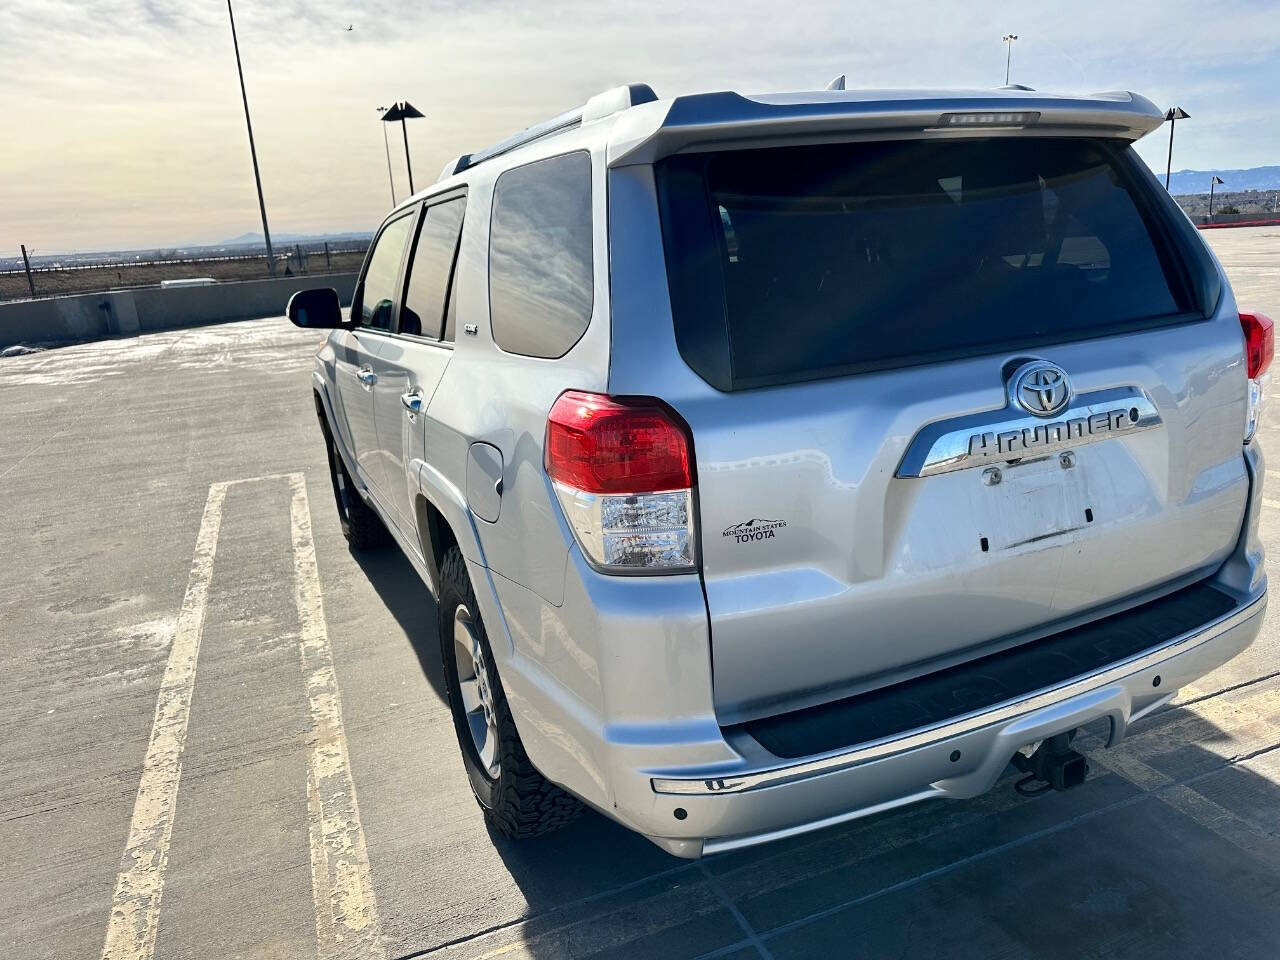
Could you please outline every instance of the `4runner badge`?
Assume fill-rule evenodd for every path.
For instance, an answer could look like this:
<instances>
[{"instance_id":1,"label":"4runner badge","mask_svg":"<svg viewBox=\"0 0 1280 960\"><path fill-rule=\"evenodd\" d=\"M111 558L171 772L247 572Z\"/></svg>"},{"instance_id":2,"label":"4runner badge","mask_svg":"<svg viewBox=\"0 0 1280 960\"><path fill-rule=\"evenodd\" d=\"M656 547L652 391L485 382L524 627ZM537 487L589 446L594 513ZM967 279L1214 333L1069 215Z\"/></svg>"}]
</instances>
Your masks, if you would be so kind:
<instances>
[{"instance_id":1,"label":"4runner badge","mask_svg":"<svg viewBox=\"0 0 1280 960\"><path fill-rule=\"evenodd\" d=\"M1106 389L1082 394L1072 394L1064 376L1056 379L1051 365L1038 364L1011 378L1009 403L1002 409L984 411L930 423L921 428L906 450L895 474L899 477L923 477L1001 462L1048 457L1069 449L1162 426L1163 420L1155 404L1141 388L1133 386Z\"/></svg>"},{"instance_id":2,"label":"4runner badge","mask_svg":"<svg viewBox=\"0 0 1280 960\"><path fill-rule=\"evenodd\" d=\"M723 531L722 536L727 537L734 537L739 544L773 538L777 535L775 531L786 527L786 520L770 520L758 518L754 518L744 522L730 526Z\"/></svg>"}]
</instances>

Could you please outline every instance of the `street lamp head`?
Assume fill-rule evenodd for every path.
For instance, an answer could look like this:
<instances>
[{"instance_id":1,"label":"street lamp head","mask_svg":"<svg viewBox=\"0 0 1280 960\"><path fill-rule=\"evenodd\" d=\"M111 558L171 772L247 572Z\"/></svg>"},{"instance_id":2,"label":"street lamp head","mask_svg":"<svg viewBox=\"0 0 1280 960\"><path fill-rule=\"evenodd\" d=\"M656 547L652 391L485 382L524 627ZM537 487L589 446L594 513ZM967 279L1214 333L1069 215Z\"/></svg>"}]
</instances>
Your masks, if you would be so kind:
<instances>
[{"instance_id":1,"label":"street lamp head","mask_svg":"<svg viewBox=\"0 0 1280 960\"><path fill-rule=\"evenodd\" d=\"M1166 121L1170 121L1189 118L1190 115L1180 107L1172 107L1166 111L1164 118Z\"/></svg>"},{"instance_id":2,"label":"street lamp head","mask_svg":"<svg viewBox=\"0 0 1280 960\"><path fill-rule=\"evenodd\" d=\"M384 112L382 119L387 122L393 122L406 119L411 119L422 118L426 116L419 111L411 104L406 101L395 102L389 109Z\"/></svg>"},{"instance_id":3,"label":"street lamp head","mask_svg":"<svg viewBox=\"0 0 1280 960\"><path fill-rule=\"evenodd\" d=\"M1006 42L1011 41L1016 41L1018 38L1018 36L1013 34L1008 34L1001 39Z\"/></svg>"}]
</instances>

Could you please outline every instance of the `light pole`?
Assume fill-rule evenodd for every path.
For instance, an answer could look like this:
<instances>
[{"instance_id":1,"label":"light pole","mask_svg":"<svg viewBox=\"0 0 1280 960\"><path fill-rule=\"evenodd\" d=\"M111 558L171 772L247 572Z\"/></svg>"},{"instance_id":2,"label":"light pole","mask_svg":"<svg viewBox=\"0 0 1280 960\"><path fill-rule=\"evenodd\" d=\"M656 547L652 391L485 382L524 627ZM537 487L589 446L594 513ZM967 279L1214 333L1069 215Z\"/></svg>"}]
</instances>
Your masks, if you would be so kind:
<instances>
[{"instance_id":1,"label":"light pole","mask_svg":"<svg viewBox=\"0 0 1280 960\"><path fill-rule=\"evenodd\" d=\"M1208 214L1210 222L1212 221L1213 213L1214 192L1216 184L1217 185L1226 183L1219 177L1215 175L1211 177L1211 187L1209 201L1209 210Z\"/></svg>"},{"instance_id":2,"label":"light pole","mask_svg":"<svg viewBox=\"0 0 1280 960\"><path fill-rule=\"evenodd\" d=\"M265 208L262 187L247 98L233 15L231 0L227 0L228 12L244 109L250 149L266 249L269 273L273 278L276 273L276 268Z\"/></svg>"},{"instance_id":3,"label":"light pole","mask_svg":"<svg viewBox=\"0 0 1280 960\"><path fill-rule=\"evenodd\" d=\"M406 101L400 101L384 112L382 118L383 122L392 122L400 120L402 127L410 192L411 196L415 191L413 182L407 134L406 119L424 118L423 114Z\"/></svg>"},{"instance_id":4,"label":"light pole","mask_svg":"<svg viewBox=\"0 0 1280 960\"><path fill-rule=\"evenodd\" d=\"M1165 120L1170 123L1170 129L1168 155L1166 177L1166 190L1169 190L1171 171L1171 163L1173 144L1174 132L1177 119L1184 119L1189 118L1189 114L1179 107L1172 107L1165 113Z\"/></svg>"},{"instance_id":5,"label":"light pole","mask_svg":"<svg viewBox=\"0 0 1280 960\"><path fill-rule=\"evenodd\" d=\"M386 126L383 124L382 129L384 136L384 149L386 156L387 167L393 208L396 204L395 190L389 151L389 144L386 132ZM377 108L380 115L384 115L388 108L382 107Z\"/></svg>"},{"instance_id":6,"label":"light pole","mask_svg":"<svg viewBox=\"0 0 1280 960\"><path fill-rule=\"evenodd\" d=\"M1008 34L1002 38L1007 46L1006 71L1005 85L1008 86L1010 82L1011 54L1012 48L1012 43L1018 39L1018 35Z\"/></svg>"}]
</instances>

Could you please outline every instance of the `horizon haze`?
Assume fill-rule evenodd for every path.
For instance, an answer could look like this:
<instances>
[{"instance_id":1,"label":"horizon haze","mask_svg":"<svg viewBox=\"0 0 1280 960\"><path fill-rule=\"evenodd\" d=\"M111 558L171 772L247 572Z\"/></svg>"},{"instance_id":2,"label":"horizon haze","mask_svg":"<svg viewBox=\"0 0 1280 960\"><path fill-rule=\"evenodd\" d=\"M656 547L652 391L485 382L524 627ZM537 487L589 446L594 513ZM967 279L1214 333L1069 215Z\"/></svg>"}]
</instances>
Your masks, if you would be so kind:
<instances>
[{"instance_id":1,"label":"horizon haze","mask_svg":"<svg viewBox=\"0 0 1280 960\"><path fill-rule=\"evenodd\" d=\"M1004 32L1017 32L1010 80L1049 91L1135 90L1162 106L1180 105L1192 115L1176 127L1174 169L1239 169L1280 163L1280 129L1273 97L1280 75L1280 21L1265 3L1147 3L1122 7L1093 0L1056 11L990 3L924 2L907 11L825 0L789 7L786 17L757 0L686 7L664 0L636 8L555 0L528 7L500 1L476 6L444 0L404 9L389 0L237 2L235 14L272 235L370 231L392 205L377 107L406 98L427 115L407 126L417 189L432 183L443 164L625 82L646 81L662 96L721 89L755 92L818 89L843 72L851 87L995 87L1005 80ZM1 250L25 244L42 252L218 243L261 228L225 5L172 9L148 0L38 0L0 10L0 77L9 101L9 147L0 153ZM387 125L398 200L408 195L400 125ZM1168 132L1163 128L1139 143L1138 153L1163 175Z\"/></svg>"}]
</instances>

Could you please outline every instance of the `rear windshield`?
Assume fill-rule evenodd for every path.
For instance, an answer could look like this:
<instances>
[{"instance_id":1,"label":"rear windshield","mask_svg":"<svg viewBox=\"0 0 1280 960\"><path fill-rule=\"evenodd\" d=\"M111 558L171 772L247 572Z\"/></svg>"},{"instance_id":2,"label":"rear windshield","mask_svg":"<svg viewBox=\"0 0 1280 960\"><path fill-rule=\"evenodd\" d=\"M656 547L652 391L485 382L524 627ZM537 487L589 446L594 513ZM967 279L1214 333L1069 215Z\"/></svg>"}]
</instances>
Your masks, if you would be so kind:
<instances>
[{"instance_id":1,"label":"rear windshield","mask_svg":"<svg viewBox=\"0 0 1280 960\"><path fill-rule=\"evenodd\" d=\"M1045 343L1076 340L1189 319L1193 306L1188 282L1146 203L1125 149L1090 139L1026 138L868 142L677 155L658 163L658 178L673 311L681 353L706 380L725 390L924 363Z\"/></svg>"}]
</instances>

